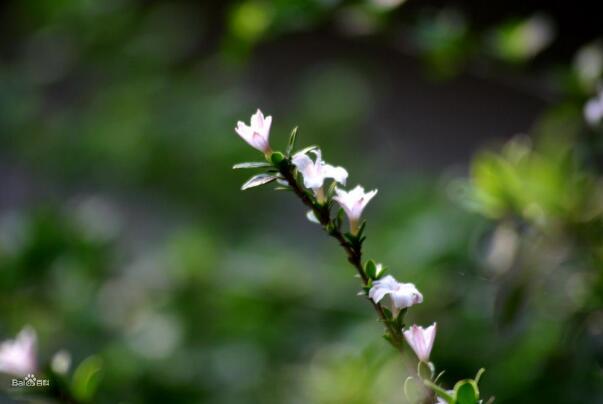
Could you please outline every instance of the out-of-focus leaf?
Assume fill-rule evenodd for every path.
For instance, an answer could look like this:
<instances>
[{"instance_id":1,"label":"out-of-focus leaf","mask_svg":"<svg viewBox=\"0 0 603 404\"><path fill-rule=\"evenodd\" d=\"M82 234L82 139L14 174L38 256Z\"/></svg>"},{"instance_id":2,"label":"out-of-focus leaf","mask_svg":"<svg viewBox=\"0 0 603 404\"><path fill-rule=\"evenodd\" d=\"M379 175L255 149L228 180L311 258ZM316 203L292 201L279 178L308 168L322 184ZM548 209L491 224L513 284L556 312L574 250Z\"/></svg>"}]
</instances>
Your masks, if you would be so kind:
<instances>
[{"instance_id":1,"label":"out-of-focus leaf","mask_svg":"<svg viewBox=\"0 0 603 404\"><path fill-rule=\"evenodd\" d=\"M91 402L91 401L95 394L99 385L101 379L103 362L101 358L97 356L90 356L83 361L77 368L74 373L72 381L72 389L74 397L83 402Z\"/></svg>"}]
</instances>

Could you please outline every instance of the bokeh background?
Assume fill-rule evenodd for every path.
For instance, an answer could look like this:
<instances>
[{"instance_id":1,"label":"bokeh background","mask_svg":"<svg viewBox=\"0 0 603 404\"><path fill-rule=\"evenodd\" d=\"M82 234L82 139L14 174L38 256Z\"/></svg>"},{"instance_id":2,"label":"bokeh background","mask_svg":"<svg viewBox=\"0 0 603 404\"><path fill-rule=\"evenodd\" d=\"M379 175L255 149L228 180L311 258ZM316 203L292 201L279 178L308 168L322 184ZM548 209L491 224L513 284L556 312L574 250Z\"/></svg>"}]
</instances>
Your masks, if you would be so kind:
<instances>
[{"instance_id":1,"label":"bokeh background","mask_svg":"<svg viewBox=\"0 0 603 404\"><path fill-rule=\"evenodd\" d=\"M380 190L368 210L367 255L387 264L398 279L416 283L426 299L408 318L421 324L439 322L433 358L447 386L486 367L480 390L500 403L603 403L603 231L600 175L603 132L584 123L583 104L596 93L603 71L603 30L595 5L544 1L449 2L425 0L277 0L273 1L11 0L0 4L0 339L11 338L27 323L38 331L40 362L46 362L59 350L69 351L81 401L100 403L403 403L404 366L385 342L370 307L356 295L358 285L340 250L305 217L302 205L289 194L260 189L238 191L247 174L230 170L233 163L259 158L233 131L236 120L247 120L257 107L273 116L272 147L284 147L291 127L300 125L299 145L320 144L327 161L348 168L351 182ZM32 402L11 388L3 375L0 403Z\"/></svg>"}]
</instances>

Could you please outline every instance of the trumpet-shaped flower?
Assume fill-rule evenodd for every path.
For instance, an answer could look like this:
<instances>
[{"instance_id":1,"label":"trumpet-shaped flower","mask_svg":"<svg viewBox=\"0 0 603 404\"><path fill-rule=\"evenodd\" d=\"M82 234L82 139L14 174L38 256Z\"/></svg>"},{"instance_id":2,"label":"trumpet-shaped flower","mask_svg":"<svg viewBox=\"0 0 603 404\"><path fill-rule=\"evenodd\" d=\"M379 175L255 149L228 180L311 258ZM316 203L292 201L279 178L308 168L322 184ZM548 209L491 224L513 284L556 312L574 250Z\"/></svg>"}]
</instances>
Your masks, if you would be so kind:
<instances>
[{"instance_id":1,"label":"trumpet-shaped flower","mask_svg":"<svg viewBox=\"0 0 603 404\"><path fill-rule=\"evenodd\" d=\"M385 296L389 295L391 303L391 311L396 317L400 311L405 308L410 307L416 304L422 303L423 299L422 295L412 283L400 283L392 275L387 275L382 279L375 281L369 292L369 296L375 303L379 303Z\"/></svg>"},{"instance_id":2,"label":"trumpet-shaped flower","mask_svg":"<svg viewBox=\"0 0 603 404\"><path fill-rule=\"evenodd\" d=\"M325 203L325 198L323 188L324 181L328 178L331 178L340 184L345 185L348 175L347 171L342 167L335 167L322 160L321 151L318 149L310 151L316 156L314 162L306 153L298 153L293 156L292 162L302 174L305 187L313 190L319 203Z\"/></svg>"},{"instance_id":3,"label":"trumpet-shaped flower","mask_svg":"<svg viewBox=\"0 0 603 404\"><path fill-rule=\"evenodd\" d=\"M269 143L269 136L272 120L271 116L264 117L263 113L258 109L256 113L251 116L250 126L247 126L244 122L239 121L235 130L239 135L242 138L250 145L265 154L271 154L271 149Z\"/></svg>"},{"instance_id":4,"label":"trumpet-shaped flower","mask_svg":"<svg viewBox=\"0 0 603 404\"><path fill-rule=\"evenodd\" d=\"M0 344L0 372L21 376L36 372L37 367L37 339L35 331L31 327L26 327L19 332L14 340L6 340Z\"/></svg>"},{"instance_id":5,"label":"trumpet-shaped flower","mask_svg":"<svg viewBox=\"0 0 603 404\"><path fill-rule=\"evenodd\" d=\"M363 210L373 197L377 194L378 190L373 190L365 193L364 188L358 184L355 188L348 192L340 189L336 189L337 194L334 198L344 210L350 223L350 232L354 235L358 233L360 220Z\"/></svg>"},{"instance_id":6,"label":"trumpet-shaped flower","mask_svg":"<svg viewBox=\"0 0 603 404\"><path fill-rule=\"evenodd\" d=\"M591 99L585 104L584 109L584 116L586 121L592 126L596 126L602 122L603 118L603 90L601 90L598 95Z\"/></svg>"},{"instance_id":7,"label":"trumpet-shaped flower","mask_svg":"<svg viewBox=\"0 0 603 404\"><path fill-rule=\"evenodd\" d=\"M429 357L432 350L436 334L437 324L435 323L425 329L421 326L413 325L407 330L403 332L405 338L407 342L411 347L421 362L429 363Z\"/></svg>"}]
</instances>

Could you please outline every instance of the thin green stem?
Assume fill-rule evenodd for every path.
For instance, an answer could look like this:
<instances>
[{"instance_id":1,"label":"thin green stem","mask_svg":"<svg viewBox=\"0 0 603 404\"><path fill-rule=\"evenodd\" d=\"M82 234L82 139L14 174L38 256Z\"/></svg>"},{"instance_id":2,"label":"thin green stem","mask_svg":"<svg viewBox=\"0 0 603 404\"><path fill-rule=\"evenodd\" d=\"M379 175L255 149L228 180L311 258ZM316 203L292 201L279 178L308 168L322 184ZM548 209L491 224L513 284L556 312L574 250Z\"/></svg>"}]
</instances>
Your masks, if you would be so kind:
<instances>
[{"instance_id":1,"label":"thin green stem","mask_svg":"<svg viewBox=\"0 0 603 404\"><path fill-rule=\"evenodd\" d=\"M348 261L355 269L364 287L370 286L370 280L364 270L362 263L362 251L361 243L350 243L344 236L340 229L334 222L331 216L330 208L328 204L318 204L310 194L303 189L296 179L295 168L288 159L281 161L278 167L280 173L288 184L291 189L295 194L307 207L311 209L325 231L331 236L337 240L346 253ZM389 342L402 354L404 345L404 339L401 328L399 330L387 316L382 306L371 299L366 297L377 313L380 319L383 323L390 338ZM426 389L426 393L421 403L430 404L435 401L436 395L432 390ZM420 373L416 375L421 379ZM412 374L412 369L408 369Z\"/></svg>"}]
</instances>

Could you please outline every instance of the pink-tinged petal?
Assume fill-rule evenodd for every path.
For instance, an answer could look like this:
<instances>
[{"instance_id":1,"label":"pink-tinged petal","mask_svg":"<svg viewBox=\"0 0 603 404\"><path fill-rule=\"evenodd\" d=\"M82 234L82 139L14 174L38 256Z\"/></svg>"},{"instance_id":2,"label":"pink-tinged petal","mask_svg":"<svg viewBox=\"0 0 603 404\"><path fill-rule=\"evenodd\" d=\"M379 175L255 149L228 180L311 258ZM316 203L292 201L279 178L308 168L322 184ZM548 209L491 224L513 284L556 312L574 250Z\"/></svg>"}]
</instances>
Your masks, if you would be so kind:
<instances>
[{"instance_id":1,"label":"pink-tinged petal","mask_svg":"<svg viewBox=\"0 0 603 404\"><path fill-rule=\"evenodd\" d=\"M37 368L37 338L34 330L29 327L25 327L16 337L14 340L9 340L5 341L0 344L0 372L23 376L29 373L35 372Z\"/></svg>"},{"instance_id":2,"label":"pink-tinged petal","mask_svg":"<svg viewBox=\"0 0 603 404\"><path fill-rule=\"evenodd\" d=\"M300 153L293 155L292 162L296 167L299 171L303 173L307 168L308 166L313 164L313 161L305 154L298 154Z\"/></svg>"},{"instance_id":3,"label":"pink-tinged petal","mask_svg":"<svg viewBox=\"0 0 603 404\"><path fill-rule=\"evenodd\" d=\"M272 116L269 116L265 118L264 123L264 132L266 140L268 140L270 132L272 120Z\"/></svg>"},{"instance_id":4,"label":"pink-tinged petal","mask_svg":"<svg viewBox=\"0 0 603 404\"><path fill-rule=\"evenodd\" d=\"M254 132L252 136L252 138L251 142L252 146L259 150L263 152L266 152L271 149L267 141L263 136L256 132Z\"/></svg>"},{"instance_id":5,"label":"pink-tinged petal","mask_svg":"<svg viewBox=\"0 0 603 404\"><path fill-rule=\"evenodd\" d=\"M378 303L388 294L392 292L382 288L372 288L369 292L369 297L376 303Z\"/></svg>"},{"instance_id":6,"label":"pink-tinged petal","mask_svg":"<svg viewBox=\"0 0 603 404\"><path fill-rule=\"evenodd\" d=\"M411 326L409 329L403 332L404 337L419 359L424 362L429 362L429 357L431 353L436 333L436 323L435 323L426 329L416 325Z\"/></svg>"},{"instance_id":7,"label":"pink-tinged petal","mask_svg":"<svg viewBox=\"0 0 603 404\"><path fill-rule=\"evenodd\" d=\"M260 109L257 109L256 113L252 115L251 120L251 125L253 129L263 128L264 124L264 116Z\"/></svg>"},{"instance_id":8,"label":"pink-tinged petal","mask_svg":"<svg viewBox=\"0 0 603 404\"><path fill-rule=\"evenodd\" d=\"M369 191L371 192L365 194L363 186L358 185L355 188L348 192L342 190L338 190L336 199L344 209L353 228L357 225L362 215L363 210L368 202L374 197L378 190Z\"/></svg>"},{"instance_id":9,"label":"pink-tinged petal","mask_svg":"<svg viewBox=\"0 0 603 404\"><path fill-rule=\"evenodd\" d=\"M334 167L328 164L324 164L322 167L323 176L326 178L331 178L340 184L345 185L348 176L348 172L342 167Z\"/></svg>"},{"instance_id":10,"label":"pink-tinged petal","mask_svg":"<svg viewBox=\"0 0 603 404\"><path fill-rule=\"evenodd\" d=\"M251 122L250 127L240 121L239 121L235 130L245 141L253 147L266 154L270 153L271 149L268 141L269 137L269 133L272 117L267 117L270 119L265 119L259 108L256 113L251 118Z\"/></svg>"},{"instance_id":11,"label":"pink-tinged petal","mask_svg":"<svg viewBox=\"0 0 603 404\"><path fill-rule=\"evenodd\" d=\"M418 303L422 302L422 296L420 293L412 283L399 283L392 275L388 275L383 278L374 282L372 287L369 291L369 297L378 304L386 295L390 295L391 309L395 316L400 310L411 306Z\"/></svg>"},{"instance_id":12,"label":"pink-tinged petal","mask_svg":"<svg viewBox=\"0 0 603 404\"><path fill-rule=\"evenodd\" d=\"M394 278L390 274L381 280L374 282L372 287L369 291L369 296L375 303L379 303L385 296L395 290L397 283Z\"/></svg>"},{"instance_id":13,"label":"pink-tinged petal","mask_svg":"<svg viewBox=\"0 0 603 404\"><path fill-rule=\"evenodd\" d=\"M247 125L240 121L239 121L235 130L239 135L242 138L249 143L251 139L252 133L253 135L251 128L247 126Z\"/></svg>"}]
</instances>

